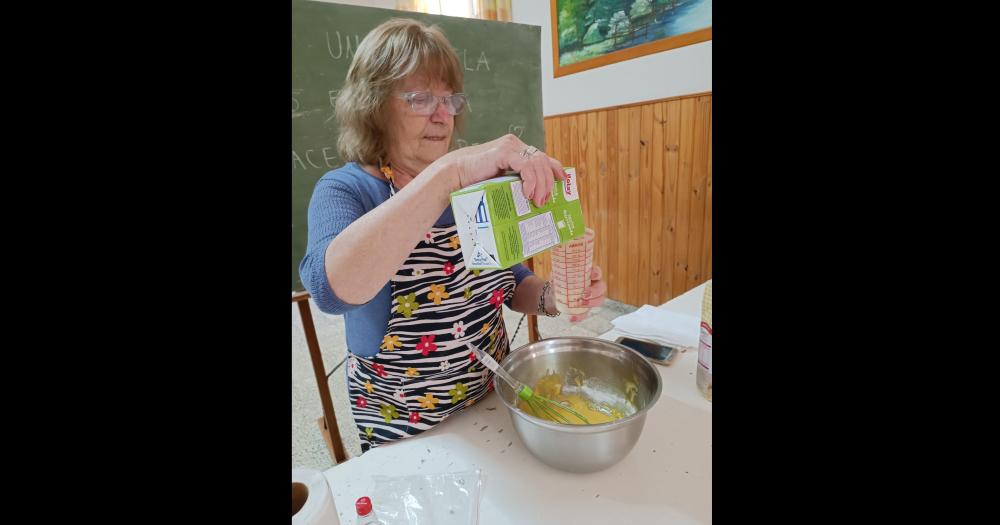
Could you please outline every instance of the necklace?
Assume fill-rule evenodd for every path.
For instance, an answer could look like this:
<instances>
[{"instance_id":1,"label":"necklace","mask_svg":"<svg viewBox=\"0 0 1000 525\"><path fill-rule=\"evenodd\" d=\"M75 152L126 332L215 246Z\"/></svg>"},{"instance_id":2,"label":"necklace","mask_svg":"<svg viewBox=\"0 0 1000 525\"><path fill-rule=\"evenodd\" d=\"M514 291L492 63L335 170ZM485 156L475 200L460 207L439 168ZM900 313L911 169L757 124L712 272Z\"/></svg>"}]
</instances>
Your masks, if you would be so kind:
<instances>
[{"instance_id":1,"label":"necklace","mask_svg":"<svg viewBox=\"0 0 1000 525\"><path fill-rule=\"evenodd\" d=\"M390 164L384 164L380 158L379 161L379 170L385 175L388 180L390 187L390 197L396 193L395 188L393 176L393 172Z\"/></svg>"}]
</instances>

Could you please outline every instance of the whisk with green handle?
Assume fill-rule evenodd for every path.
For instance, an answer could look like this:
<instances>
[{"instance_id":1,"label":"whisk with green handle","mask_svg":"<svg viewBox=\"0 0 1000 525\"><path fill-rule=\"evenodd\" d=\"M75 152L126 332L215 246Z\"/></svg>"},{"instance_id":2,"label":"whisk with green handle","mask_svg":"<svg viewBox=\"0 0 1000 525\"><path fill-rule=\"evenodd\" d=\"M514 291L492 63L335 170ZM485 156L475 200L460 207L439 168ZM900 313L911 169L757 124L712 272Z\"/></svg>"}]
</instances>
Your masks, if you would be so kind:
<instances>
[{"instance_id":1,"label":"whisk with green handle","mask_svg":"<svg viewBox=\"0 0 1000 525\"><path fill-rule=\"evenodd\" d=\"M585 424L589 424L588 420L577 411L563 404L558 403L535 393L529 386L515 379L490 356L471 343L466 343L478 360L512 387L519 397L526 402L536 417L540 417L539 412L548 415L551 419L564 424L571 424L570 420L558 410L563 410L578 418Z\"/></svg>"}]
</instances>

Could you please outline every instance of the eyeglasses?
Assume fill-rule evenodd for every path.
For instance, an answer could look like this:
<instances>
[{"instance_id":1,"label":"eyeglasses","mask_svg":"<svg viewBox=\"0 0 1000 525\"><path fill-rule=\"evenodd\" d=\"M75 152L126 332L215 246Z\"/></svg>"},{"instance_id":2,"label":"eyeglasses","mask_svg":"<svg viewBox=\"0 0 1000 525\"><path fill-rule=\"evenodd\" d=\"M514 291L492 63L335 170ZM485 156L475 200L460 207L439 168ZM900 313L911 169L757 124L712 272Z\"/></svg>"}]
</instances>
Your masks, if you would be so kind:
<instances>
[{"instance_id":1,"label":"eyeglasses","mask_svg":"<svg viewBox=\"0 0 1000 525\"><path fill-rule=\"evenodd\" d=\"M461 113L468 104L467 96L463 93L458 93L447 96L436 96L429 92L410 92L399 95L402 99L406 101L414 112L419 115L430 115L435 112L440 102L444 103L446 109L450 115L457 115Z\"/></svg>"}]
</instances>

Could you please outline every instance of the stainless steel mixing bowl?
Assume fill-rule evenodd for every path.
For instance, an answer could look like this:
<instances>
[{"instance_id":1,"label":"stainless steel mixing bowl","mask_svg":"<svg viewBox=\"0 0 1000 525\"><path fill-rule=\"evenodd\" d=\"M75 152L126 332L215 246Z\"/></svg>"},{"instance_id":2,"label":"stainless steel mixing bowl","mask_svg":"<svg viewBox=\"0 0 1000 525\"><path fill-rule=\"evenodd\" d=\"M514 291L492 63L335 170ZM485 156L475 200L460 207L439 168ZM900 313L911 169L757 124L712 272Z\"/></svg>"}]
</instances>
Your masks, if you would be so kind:
<instances>
[{"instance_id":1,"label":"stainless steel mixing bowl","mask_svg":"<svg viewBox=\"0 0 1000 525\"><path fill-rule=\"evenodd\" d=\"M560 470L579 473L594 472L610 467L625 457L635 445L643 429L646 413L658 400L662 390L661 378L654 366L638 353L622 345L596 338L576 337L556 337L528 344L511 353L499 364L515 378L531 386L552 370L560 374L572 368L582 371L588 377L608 386L612 390L624 393L628 382L637 385L637 391L631 406L635 412L623 418L609 423L584 425L567 425L536 417L517 408L515 391L498 377L494 376L494 387L510 413L516 431L525 445L534 456L547 465Z\"/></svg>"}]
</instances>

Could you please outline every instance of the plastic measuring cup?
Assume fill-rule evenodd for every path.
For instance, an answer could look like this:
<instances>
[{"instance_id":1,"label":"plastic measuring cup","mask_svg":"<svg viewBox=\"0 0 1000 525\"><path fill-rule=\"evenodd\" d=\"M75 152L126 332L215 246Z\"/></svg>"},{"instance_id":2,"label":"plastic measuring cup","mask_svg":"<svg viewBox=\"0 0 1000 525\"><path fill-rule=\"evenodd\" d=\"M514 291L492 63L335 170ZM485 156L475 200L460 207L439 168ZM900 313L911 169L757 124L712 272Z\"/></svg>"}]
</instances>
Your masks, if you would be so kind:
<instances>
[{"instance_id":1,"label":"plastic measuring cup","mask_svg":"<svg viewBox=\"0 0 1000 525\"><path fill-rule=\"evenodd\" d=\"M551 251L551 278L556 305L560 312L568 314L581 314L587 312L590 308L582 304L585 290L589 286L594 252L595 235L592 229L586 227L584 235L555 247Z\"/></svg>"}]
</instances>

